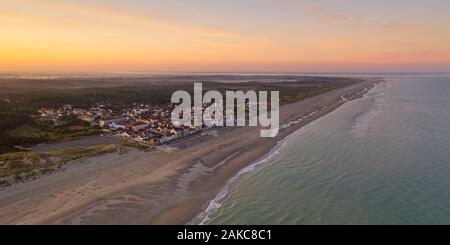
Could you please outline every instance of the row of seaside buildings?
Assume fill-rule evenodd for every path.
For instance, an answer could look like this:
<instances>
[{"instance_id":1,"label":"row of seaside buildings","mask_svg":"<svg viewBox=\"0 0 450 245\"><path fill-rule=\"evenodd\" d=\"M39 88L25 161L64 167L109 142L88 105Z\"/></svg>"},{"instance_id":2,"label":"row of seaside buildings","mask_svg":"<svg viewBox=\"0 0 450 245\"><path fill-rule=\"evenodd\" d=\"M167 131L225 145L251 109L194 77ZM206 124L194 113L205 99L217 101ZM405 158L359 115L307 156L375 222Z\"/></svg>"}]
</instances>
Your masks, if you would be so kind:
<instances>
[{"instance_id":1,"label":"row of seaside buildings","mask_svg":"<svg viewBox=\"0 0 450 245\"><path fill-rule=\"evenodd\" d=\"M146 104L135 104L125 109L115 110L109 109L109 105L98 104L87 109L75 108L70 105L66 105L59 108L41 108L38 112L40 117L51 121L56 125L62 125L64 122L60 119L67 115L75 116L82 121L89 123L91 127L98 127L112 134L117 135L137 141L149 144L160 144L169 142L179 138L195 134L207 128L205 125L198 127L174 127L171 123L171 112L173 108L171 104L160 106L153 106Z\"/></svg>"}]
</instances>

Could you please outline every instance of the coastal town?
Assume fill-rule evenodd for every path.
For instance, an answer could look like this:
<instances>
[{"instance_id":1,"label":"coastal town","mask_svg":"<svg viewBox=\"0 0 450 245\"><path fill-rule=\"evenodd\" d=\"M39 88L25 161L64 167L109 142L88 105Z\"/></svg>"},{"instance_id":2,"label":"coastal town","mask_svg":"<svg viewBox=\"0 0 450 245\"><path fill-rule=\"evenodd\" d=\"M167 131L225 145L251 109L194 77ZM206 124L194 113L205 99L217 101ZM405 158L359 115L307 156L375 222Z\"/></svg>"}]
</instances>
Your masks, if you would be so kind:
<instances>
[{"instance_id":1,"label":"coastal town","mask_svg":"<svg viewBox=\"0 0 450 245\"><path fill-rule=\"evenodd\" d=\"M106 103L97 103L89 108L81 108L75 107L69 104L56 108L39 108L37 117L41 120L49 121L55 126L59 126L64 125L65 121L64 119L68 117L75 117L92 128L96 128L100 129L107 134L114 135L149 145L157 145L171 142L171 141L199 133L210 128L205 125L195 127L193 126L188 127L182 126L176 127L171 122L171 112L174 106L171 104L166 104L157 106L146 104L142 104L134 103L129 106L123 106L119 109L112 109L112 106ZM207 105L202 105L203 111Z\"/></svg>"}]
</instances>

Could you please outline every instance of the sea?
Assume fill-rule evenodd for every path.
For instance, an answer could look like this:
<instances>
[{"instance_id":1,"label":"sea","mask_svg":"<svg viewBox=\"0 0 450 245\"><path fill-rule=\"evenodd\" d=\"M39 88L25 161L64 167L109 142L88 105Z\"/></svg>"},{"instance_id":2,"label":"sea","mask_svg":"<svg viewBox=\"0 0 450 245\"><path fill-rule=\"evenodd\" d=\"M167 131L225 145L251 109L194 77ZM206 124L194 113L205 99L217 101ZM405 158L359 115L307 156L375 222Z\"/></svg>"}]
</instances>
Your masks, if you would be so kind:
<instances>
[{"instance_id":1,"label":"sea","mask_svg":"<svg viewBox=\"0 0 450 245\"><path fill-rule=\"evenodd\" d=\"M217 196L193 222L199 224L450 224L450 76L446 75L385 76L383 83L377 85L362 98L348 102L334 111L320 118L300 129L279 143L265 158L253 163L230 180Z\"/></svg>"}]
</instances>

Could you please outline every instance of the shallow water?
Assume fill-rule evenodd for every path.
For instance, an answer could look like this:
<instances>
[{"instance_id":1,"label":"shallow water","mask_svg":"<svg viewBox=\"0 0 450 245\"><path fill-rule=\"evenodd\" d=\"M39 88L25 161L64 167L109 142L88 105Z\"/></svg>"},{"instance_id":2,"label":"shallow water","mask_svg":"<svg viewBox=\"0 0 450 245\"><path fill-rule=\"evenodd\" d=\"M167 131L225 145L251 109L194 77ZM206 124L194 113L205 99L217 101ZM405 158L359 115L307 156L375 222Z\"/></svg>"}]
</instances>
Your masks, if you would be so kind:
<instances>
[{"instance_id":1,"label":"shallow water","mask_svg":"<svg viewBox=\"0 0 450 245\"><path fill-rule=\"evenodd\" d=\"M376 86L364 98L349 102L331 113L317 120L294 135L276 155L253 170L238 177L229 185L227 190L211 204L206 217L202 216L203 223L210 224L450 224L450 77L440 76L430 76L410 77L390 77L387 82Z\"/></svg>"}]
</instances>

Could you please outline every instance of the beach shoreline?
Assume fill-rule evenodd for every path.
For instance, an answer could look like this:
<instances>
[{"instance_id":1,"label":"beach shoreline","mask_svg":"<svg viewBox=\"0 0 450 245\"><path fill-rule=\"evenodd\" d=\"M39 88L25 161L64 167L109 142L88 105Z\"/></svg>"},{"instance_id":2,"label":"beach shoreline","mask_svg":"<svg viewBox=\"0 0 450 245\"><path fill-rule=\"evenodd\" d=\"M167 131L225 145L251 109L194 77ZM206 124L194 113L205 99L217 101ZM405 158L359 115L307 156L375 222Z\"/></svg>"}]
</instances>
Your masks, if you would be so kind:
<instances>
[{"instance_id":1,"label":"beach shoreline","mask_svg":"<svg viewBox=\"0 0 450 245\"><path fill-rule=\"evenodd\" d=\"M315 100L311 104L315 104L316 100L326 97L330 98L334 98L334 102L325 100L315 106L313 110L305 110L301 113L294 115L286 113L280 116L280 125L282 126L294 121L294 125L280 130L280 134L274 139L269 140L267 144L259 144L260 151L253 156L253 160L242 164L239 169L235 169L232 175L225 179L223 183L214 196L210 196L209 200L203 200L204 204L200 205L201 201L192 199L189 201L173 208L165 210L156 217L153 224L201 224L204 218L201 214L206 212L216 198L221 199L220 195L225 193L220 193L224 186L237 179L242 171L246 168L255 164L257 165L270 159L273 152L278 150L278 144L281 144L296 132L303 129L307 125L315 121L325 115L333 111L345 103L363 97L379 80L367 80L361 83L343 88L334 90L305 100L306 102L302 101L296 102L284 106L280 111L292 110L294 113L301 103L310 104L306 100ZM198 191L206 191L199 187ZM340 96L335 96L338 94L343 94ZM196 210L195 212L188 210ZM263 137L261 140L264 141Z\"/></svg>"},{"instance_id":2,"label":"beach shoreline","mask_svg":"<svg viewBox=\"0 0 450 245\"><path fill-rule=\"evenodd\" d=\"M170 145L151 152L142 152L135 150L125 154L111 153L90 158L81 166L28 183L19 184L0 192L0 223L5 224L186 224L204 210L230 179L246 167L265 156L282 140L307 124L334 110L346 102L362 97L379 79L367 79L362 82L327 92L307 99L282 106L280 113L280 125L284 126L276 138L259 138L259 127L249 128L226 128L218 130L213 134L203 136Z\"/></svg>"}]
</instances>

